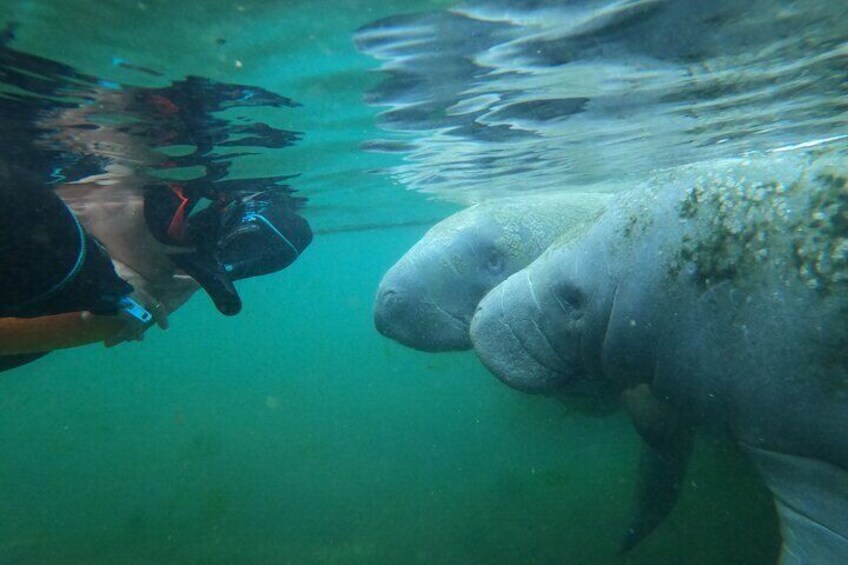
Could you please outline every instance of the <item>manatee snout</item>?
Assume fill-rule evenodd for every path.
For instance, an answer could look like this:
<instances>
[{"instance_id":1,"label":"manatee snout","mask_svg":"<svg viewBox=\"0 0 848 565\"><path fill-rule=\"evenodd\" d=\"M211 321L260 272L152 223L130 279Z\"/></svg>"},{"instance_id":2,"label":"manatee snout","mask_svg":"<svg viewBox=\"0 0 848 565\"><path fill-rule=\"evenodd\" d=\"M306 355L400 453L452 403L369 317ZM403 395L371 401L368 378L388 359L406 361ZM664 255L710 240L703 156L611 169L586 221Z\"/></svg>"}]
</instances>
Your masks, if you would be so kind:
<instances>
[{"instance_id":1,"label":"manatee snout","mask_svg":"<svg viewBox=\"0 0 848 565\"><path fill-rule=\"evenodd\" d=\"M406 301L403 294L394 289L388 288L381 288L378 292L376 300L375 315L375 322L381 333L395 314L403 311Z\"/></svg>"},{"instance_id":2,"label":"manatee snout","mask_svg":"<svg viewBox=\"0 0 848 565\"><path fill-rule=\"evenodd\" d=\"M431 299L426 289L416 281L395 277L390 272L381 284L377 294L374 312L374 321L376 329L384 336L416 350L431 352L466 350L471 348L471 342L468 333L468 321L452 314Z\"/></svg>"},{"instance_id":3,"label":"manatee snout","mask_svg":"<svg viewBox=\"0 0 848 565\"><path fill-rule=\"evenodd\" d=\"M493 289L480 303L470 324L470 334L474 349L485 366L500 380L512 388L529 393L557 394L571 383L571 377L559 355L550 347L549 336L544 335L535 317L539 315L537 302L526 282L522 271Z\"/></svg>"},{"instance_id":4,"label":"manatee snout","mask_svg":"<svg viewBox=\"0 0 848 565\"><path fill-rule=\"evenodd\" d=\"M376 329L383 335L392 339L398 339L403 333L402 328L409 326L403 321L414 319L414 313L407 294L394 288L388 288L381 285L376 298L374 313L374 321Z\"/></svg>"}]
</instances>

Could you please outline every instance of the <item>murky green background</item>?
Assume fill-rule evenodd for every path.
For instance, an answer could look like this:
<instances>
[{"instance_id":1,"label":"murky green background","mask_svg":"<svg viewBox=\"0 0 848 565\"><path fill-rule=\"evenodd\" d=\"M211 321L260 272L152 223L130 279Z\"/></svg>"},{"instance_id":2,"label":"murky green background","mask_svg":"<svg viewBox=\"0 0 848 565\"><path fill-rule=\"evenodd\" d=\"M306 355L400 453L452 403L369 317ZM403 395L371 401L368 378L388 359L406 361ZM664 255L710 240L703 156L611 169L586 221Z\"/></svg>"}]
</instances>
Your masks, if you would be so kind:
<instances>
[{"instance_id":1,"label":"murky green background","mask_svg":"<svg viewBox=\"0 0 848 565\"><path fill-rule=\"evenodd\" d=\"M109 350L97 346L52 354L41 362L0 375L0 564L420 564L773 563L777 553L777 526L769 497L752 469L732 447L705 439L699 443L679 506L658 532L627 557L615 555L630 514L639 442L623 416L596 419L569 412L556 402L512 392L486 373L471 353L431 355L407 350L379 336L372 326L373 297L381 275L426 229L426 224L456 209L407 190L371 170L392 164L401 157L360 153L359 142L380 135L373 121L377 109L362 104L363 91L380 78L369 71L377 64L354 51L349 35L362 24L397 11L444 7L444 2L101 2L75 0L1 3L0 17L21 22L16 47L68 63L99 76L143 85L157 80L111 66L115 55L175 78L188 73L261 86L300 101L303 108L276 110L268 122L307 133L299 147L243 161L245 172L302 173L293 183L310 201L305 212L319 233L303 257L284 273L240 283L245 309L236 319L222 318L203 294L173 316L171 330L149 332L146 340Z\"/></svg>"}]
</instances>

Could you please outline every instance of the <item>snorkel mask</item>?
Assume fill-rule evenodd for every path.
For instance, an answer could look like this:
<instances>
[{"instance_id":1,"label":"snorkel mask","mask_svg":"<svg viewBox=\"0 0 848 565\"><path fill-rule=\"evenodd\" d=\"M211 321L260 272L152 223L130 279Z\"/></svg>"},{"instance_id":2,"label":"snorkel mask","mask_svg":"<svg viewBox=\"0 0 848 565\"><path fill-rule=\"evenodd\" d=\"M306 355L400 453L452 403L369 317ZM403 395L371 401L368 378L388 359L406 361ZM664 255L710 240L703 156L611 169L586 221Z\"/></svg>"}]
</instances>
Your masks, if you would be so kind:
<instances>
[{"instance_id":1,"label":"snorkel mask","mask_svg":"<svg viewBox=\"0 0 848 565\"><path fill-rule=\"evenodd\" d=\"M148 225L156 238L164 243L193 246L195 251L168 255L177 266L195 279L205 290L221 313L233 316L240 311L242 303L233 283L237 280L271 273L284 269L295 261L312 240L312 232L306 220L295 212L294 200L287 194L275 190L249 194L228 194L213 201L205 208L190 214L198 199L187 196L180 186L170 185L170 192L176 198L162 199L164 186L146 187L145 198L145 213Z\"/></svg>"}]
</instances>

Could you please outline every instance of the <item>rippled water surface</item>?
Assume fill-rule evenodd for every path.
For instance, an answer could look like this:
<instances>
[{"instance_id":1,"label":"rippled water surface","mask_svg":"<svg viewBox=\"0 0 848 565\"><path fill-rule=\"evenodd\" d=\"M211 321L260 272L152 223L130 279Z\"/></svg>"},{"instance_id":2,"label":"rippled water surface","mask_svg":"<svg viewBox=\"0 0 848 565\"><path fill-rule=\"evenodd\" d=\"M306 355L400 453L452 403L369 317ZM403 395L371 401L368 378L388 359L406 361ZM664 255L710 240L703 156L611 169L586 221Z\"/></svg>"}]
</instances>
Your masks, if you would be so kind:
<instances>
[{"instance_id":1,"label":"rippled water surface","mask_svg":"<svg viewBox=\"0 0 848 565\"><path fill-rule=\"evenodd\" d=\"M846 5L837 2L633 1L585 1L571 2L468 2L448 11L390 17L366 26L356 36L358 47L380 59L390 78L369 93L370 101L391 107L380 118L384 128L416 133L405 165L396 169L398 179L422 190L471 201L516 192L516 180L528 191L563 190L619 190L628 179L640 178L653 169L708 159L844 139L846 111Z\"/></svg>"},{"instance_id":2,"label":"rippled water surface","mask_svg":"<svg viewBox=\"0 0 848 565\"><path fill-rule=\"evenodd\" d=\"M122 148L150 145L122 163L140 175L185 175L197 182L285 183L300 198L317 237L303 257L282 273L239 283L245 306L239 317L225 318L200 294L174 316L171 328L110 350L95 346L54 353L40 362L0 375L0 564L145 564L149 563L344 564L774 563L779 545L770 496L734 446L702 438L677 508L657 532L627 556L616 553L630 515L639 441L624 417L588 418L551 400L517 394L495 381L470 353L430 355L414 352L380 337L372 326L373 297L381 276L433 223L467 203L518 193L570 190L620 191L657 168L740 154L822 146L845 147L848 116L848 4L821 0L731 2L682 0L482 1L456 4L448 1L130 0L0 0L0 25L7 26L1 92L6 156L49 155L59 144L91 142L98 129L67 126L132 124ZM195 92L199 83L228 94L197 116L222 136L196 137L203 128L161 128L163 104L131 108L125 97ZM39 108L37 125L19 118Z\"/></svg>"}]
</instances>

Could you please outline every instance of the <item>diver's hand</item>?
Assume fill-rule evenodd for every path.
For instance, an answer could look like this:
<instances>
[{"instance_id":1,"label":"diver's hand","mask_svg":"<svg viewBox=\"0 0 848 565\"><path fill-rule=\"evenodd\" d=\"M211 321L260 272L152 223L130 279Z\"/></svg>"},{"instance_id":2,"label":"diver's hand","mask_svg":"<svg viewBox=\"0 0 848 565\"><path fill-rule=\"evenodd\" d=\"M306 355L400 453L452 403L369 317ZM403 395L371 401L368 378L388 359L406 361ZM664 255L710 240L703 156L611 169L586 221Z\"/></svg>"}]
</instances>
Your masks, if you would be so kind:
<instances>
[{"instance_id":1,"label":"diver's hand","mask_svg":"<svg viewBox=\"0 0 848 565\"><path fill-rule=\"evenodd\" d=\"M200 287L194 279L187 275L175 271L168 273L162 274L154 278L148 278L121 262L114 259L112 261L117 275L134 287L134 291L131 296L151 312L161 327L167 327L167 316L183 305Z\"/></svg>"},{"instance_id":2,"label":"diver's hand","mask_svg":"<svg viewBox=\"0 0 848 565\"><path fill-rule=\"evenodd\" d=\"M137 319L121 316L110 316L109 319L114 320L120 324L116 330L103 340L105 347L112 347L126 341L142 341L144 337L144 333L146 329L152 326L153 322L144 323ZM104 316L96 315L89 311L85 311L81 313L82 322L89 322L93 323L97 320L102 320Z\"/></svg>"},{"instance_id":3,"label":"diver's hand","mask_svg":"<svg viewBox=\"0 0 848 565\"><path fill-rule=\"evenodd\" d=\"M129 296L131 306L133 302L152 316L148 320L144 320L132 314L129 309L125 309L118 315L123 321L122 328L103 342L106 347L111 347L127 341L142 341L147 330L155 324L164 329L168 329L168 310L148 289L152 286L145 278L125 265L113 260L116 268L116 272L135 289Z\"/></svg>"},{"instance_id":4,"label":"diver's hand","mask_svg":"<svg viewBox=\"0 0 848 565\"><path fill-rule=\"evenodd\" d=\"M124 321L123 328L103 342L106 347L112 347L126 341L142 341L148 328L157 325L163 330L169 328L168 317L168 310L163 303L147 292L137 287L129 296L123 309L119 313L119 317ZM149 312L150 317L146 317Z\"/></svg>"},{"instance_id":5,"label":"diver's hand","mask_svg":"<svg viewBox=\"0 0 848 565\"><path fill-rule=\"evenodd\" d=\"M199 287L196 281L187 275L173 273L153 282L123 263L113 259L116 272L119 276L133 286L134 290L129 296L152 315L152 320L145 324L136 319L128 319L122 329L113 337L103 342L108 348L126 341L141 341L146 330L154 324L165 330L169 327L168 316L188 300Z\"/></svg>"},{"instance_id":6,"label":"diver's hand","mask_svg":"<svg viewBox=\"0 0 848 565\"><path fill-rule=\"evenodd\" d=\"M151 314L152 318L146 323L131 315L124 316L130 322L137 323L143 326L145 330L155 324L164 330L169 328L168 317L169 310L164 303L152 294L140 287L135 287L135 289L129 296L132 300Z\"/></svg>"}]
</instances>

